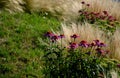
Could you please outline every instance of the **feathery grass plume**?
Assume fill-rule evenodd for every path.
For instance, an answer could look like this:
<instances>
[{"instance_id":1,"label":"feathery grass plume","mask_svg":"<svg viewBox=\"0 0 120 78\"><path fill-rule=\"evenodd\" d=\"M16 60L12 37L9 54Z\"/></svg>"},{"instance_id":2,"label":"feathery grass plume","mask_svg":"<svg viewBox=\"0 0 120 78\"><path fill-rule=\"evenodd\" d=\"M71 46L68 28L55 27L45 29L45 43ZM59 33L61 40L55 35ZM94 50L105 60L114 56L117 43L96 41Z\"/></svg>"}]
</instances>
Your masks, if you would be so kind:
<instances>
[{"instance_id":1,"label":"feathery grass plume","mask_svg":"<svg viewBox=\"0 0 120 78\"><path fill-rule=\"evenodd\" d=\"M54 15L56 16L60 16L62 20L63 19L68 19L68 18L77 16L79 13L78 12L81 8L82 10L82 6L79 0L58 0L60 1L56 0L23 0L26 2L26 6L29 7L27 8L31 10L29 11L35 11L39 12L42 11L46 11L50 12Z\"/></svg>"},{"instance_id":2,"label":"feathery grass plume","mask_svg":"<svg viewBox=\"0 0 120 78\"><path fill-rule=\"evenodd\" d=\"M63 42L63 45L67 46L68 43L72 41L72 39L70 37L71 35L76 34L80 36L80 37L76 39L76 42L80 42L81 40L85 40L89 42L93 42L92 41L97 39L101 41L106 43L107 45L108 41L106 38L106 34L102 31L97 28L92 27L90 24L86 23L81 25L81 24L78 25L74 23L73 23L69 26L65 25L67 24L62 24L62 31L58 31L57 34L60 33L61 33L65 35L65 38Z\"/></svg>"},{"instance_id":3,"label":"feathery grass plume","mask_svg":"<svg viewBox=\"0 0 120 78\"><path fill-rule=\"evenodd\" d=\"M111 58L115 58L119 60L120 60L120 30L118 28L112 37L112 39L110 45L110 49L111 53L110 56Z\"/></svg>"},{"instance_id":4,"label":"feathery grass plume","mask_svg":"<svg viewBox=\"0 0 120 78\"><path fill-rule=\"evenodd\" d=\"M120 21L120 12L118 12L120 9L120 3L112 0L85 0L87 4L88 2L90 5L89 10L94 11L92 12L97 12L108 11L109 13L110 14Z\"/></svg>"},{"instance_id":5,"label":"feathery grass plume","mask_svg":"<svg viewBox=\"0 0 120 78\"><path fill-rule=\"evenodd\" d=\"M78 11L82 9L82 6L81 1L77 0L64 0L63 4L62 4L56 8L55 9L56 11L61 12L62 12L62 16L63 14L62 18L66 21L66 20L70 20L76 19L79 15ZM59 8L61 9L58 9ZM72 18L73 19L71 19L71 18Z\"/></svg>"},{"instance_id":6,"label":"feathery grass plume","mask_svg":"<svg viewBox=\"0 0 120 78\"><path fill-rule=\"evenodd\" d=\"M14 12L23 12L24 10L22 5L24 5L25 4L23 0L1 0L0 3L1 4L2 4L0 7L3 8L11 13Z\"/></svg>"},{"instance_id":7,"label":"feathery grass plume","mask_svg":"<svg viewBox=\"0 0 120 78\"><path fill-rule=\"evenodd\" d=\"M28 9L31 11L39 11L45 9L43 10L48 11L48 8L52 7L52 5L56 5L53 3L56 1L46 0L24 0L26 3L27 10ZM57 6L57 3L56 4Z\"/></svg>"}]
</instances>

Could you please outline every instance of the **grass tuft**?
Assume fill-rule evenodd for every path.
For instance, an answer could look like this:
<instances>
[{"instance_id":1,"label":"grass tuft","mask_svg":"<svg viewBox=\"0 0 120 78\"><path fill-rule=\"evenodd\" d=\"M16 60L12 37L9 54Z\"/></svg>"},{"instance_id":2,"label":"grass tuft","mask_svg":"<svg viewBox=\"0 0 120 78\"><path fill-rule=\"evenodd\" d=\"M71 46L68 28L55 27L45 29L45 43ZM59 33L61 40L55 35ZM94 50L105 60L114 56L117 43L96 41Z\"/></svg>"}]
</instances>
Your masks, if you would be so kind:
<instances>
[{"instance_id":1,"label":"grass tuft","mask_svg":"<svg viewBox=\"0 0 120 78\"><path fill-rule=\"evenodd\" d=\"M111 55L110 53L111 58L115 58L120 60L120 30L118 28L112 37L112 39L110 45Z\"/></svg>"}]
</instances>

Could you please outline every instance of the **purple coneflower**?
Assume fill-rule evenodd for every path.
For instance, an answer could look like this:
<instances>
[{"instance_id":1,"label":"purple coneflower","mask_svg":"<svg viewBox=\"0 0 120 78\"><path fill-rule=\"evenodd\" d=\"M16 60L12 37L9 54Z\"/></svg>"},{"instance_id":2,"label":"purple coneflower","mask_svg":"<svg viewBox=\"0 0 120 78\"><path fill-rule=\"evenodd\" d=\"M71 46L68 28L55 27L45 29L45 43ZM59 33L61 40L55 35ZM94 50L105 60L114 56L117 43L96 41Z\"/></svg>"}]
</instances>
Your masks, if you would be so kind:
<instances>
[{"instance_id":1,"label":"purple coneflower","mask_svg":"<svg viewBox=\"0 0 120 78\"><path fill-rule=\"evenodd\" d=\"M101 47L105 47L106 45L98 40L94 40L96 46Z\"/></svg>"},{"instance_id":2,"label":"purple coneflower","mask_svg":"<svg viewBox=\"0 0 120 78\"><path fill-rule=\"evenodd\" d=\"M98 39L97 40L93 40L98 47L100 43L100 41Z\"/></svg>"},{"instance_id":3,"label":"purple coneflower","mask_svg":"<svg viewBox=\"0 0 120 78\"><path fill-rule=\"evenodd\" d=\"M55 35L51 32L47 32L43 35L50 38Z\"/></svg>"},{"instance_id":4,"label":"purple coneflower","mask_svg":"<svg viewBox=\"0 0 120 78\"><path fill-rule=\"evenodd\" d=\"M104 15L107 15L108 17L108 12L107 11L103 11Z\"/></svg>"},{"instance_id":5,"label":"purple coneflower","mask_svg":"<svg viewBox=\"0 0 120 78\"><path fill-rule=\"evenodd\" d=\"M96 44L92 42L90 45L90 47L92 47L96 46Z\"/></svg>"},{"instance_id":6,"label":"purple coneflower","mask_svg":"<svg viewBox=\"0 0 120 78\"><path fill-rule=\"evenodd\" d=\"M66 37L62 34L58 36L58 38L62 38L61 39Z\"/></svg>"},{"instance_id":7,"label":"purple coneflower","mask_svg":"<svg viewBox=\"0 0 120 78\"><path fill-rule=\"evenodd\" d=\"M106 16L102 15L101 14L99 18L103 20L105 20Z\"/></svg>"},{"instance_id":8,"label":"purple coneflower","mask_svg":"<svg viewBox=\"0 0 120 78\"><path fill-rule=\"evenodd\" d=\"M96 50L98 54L103 55L104 55L104 50L100 49L102 48L97 48Z\"/></svg>"},{"instance_id":9,"label":"purple coneflower","mask_svg":"<svg viewBox=\"0 0 120 78\"><path fill-rule=\"evenodd\" d=\"M105 44L101 42L101 43L98 44L99 47L105 47L106 45Z\"/></svg>"},{"instance_id":10,"label":"purple coneflower","mask_svg":"<svg viewBox=\"0 0 120 78\"><path fill-rule=\"evenodd\" d=\"M70 37L75 39L79 37L81 37L75 34L74 34L71 36Z\"/></svg>"},{"instance_id":11,"label":"purple coneflower","mask_svg":"<svg viewBox=\"0 0 120 78\"><path fill-rule=\"evenodd\" d=\"M51 37L52 42L54 42L58 40L58 36L56 35L55 35Z\"/></svg>"},{"instance_id":12,"label":"purple coneflower","mask_svg":"<svg viewBox=\"0 0 120 78\"><path fill-rule=\"evenodd\" d=\"M69 48L72 49L76 49L78 46L78 44L74 42L72 42L71 44L70 42Z\"/></svg>"},{"instance_id":13,"label":"purple coneflower","mask_svg":"<svg viewBox=\"0 0 120 78\"><path fill-rule=\"evenodd\" d=\"M82 40L79 44L79 46L85 47L89 47L89 46L87 42L87 41Z\"/></svg>"},{"instance_id":14,"label":"purple coneflower","mask_svg":"<svg viewBox=\"0 0 120 78\"><path fill-rule=\"evenodd\" d=\"M108 20L112 22L113 20L114 22L114 17L112 16L108 16Z\"/></svg>"},{"instance_id":15,"label":"purple coneflower","mask_svg":"<svg viewBox=\"0 0 120 78\"><path fill-rule=\"evenodd\" d=\"M88 14L89 16L89 14L86 10L83 14L87 16Z\"/></svg>"}]
</instances>

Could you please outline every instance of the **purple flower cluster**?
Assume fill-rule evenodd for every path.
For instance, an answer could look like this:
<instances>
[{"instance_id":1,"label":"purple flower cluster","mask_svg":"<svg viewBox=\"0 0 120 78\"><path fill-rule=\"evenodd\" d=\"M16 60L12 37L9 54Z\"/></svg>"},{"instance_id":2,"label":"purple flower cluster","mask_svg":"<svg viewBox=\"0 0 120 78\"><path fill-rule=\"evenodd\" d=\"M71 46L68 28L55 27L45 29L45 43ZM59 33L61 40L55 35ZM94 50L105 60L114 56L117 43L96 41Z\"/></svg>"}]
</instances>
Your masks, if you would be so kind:
<instances>
[{"instance_id":1,"label":"purple flower cluster","mask_svg":"<svg viewBox=\"0 0 120 78\"><path fill-rule=\"evenodd\" d=\"M47 38L51 38L54 34L51 32L49 31L45 33L44 36L49 37Z\"/></svg>"},{"instance_id":2,"label":"purple flower cluster","mask_svg":"<svg viewBox=\"0 0 120 78\"><path fill-rule=\"evenodd\" d=\"M58 38L62 38L61 39L66 37L62 34L58 36Z\"/></svg>"},{"instance_id":3,"label":"purple flower cluster","mask_svg":"<svg viewBox=\"0 0 120 78\"><path fill-rule=\"evenodd\" d=\"M89 43L88 45L87 41L83 40L79 43L79 46L86 47L86 48L89 47Z\"/></svg>"},{"instance_id":4,"label":"purple flower cluster","mask_svg":"<svg viewBox=\"0 0 120 78\"><path fill-rule=\"evenodd\" d=\"M97 39L95 41L94 39L92 43L88 43L87 41L83 40L78 43L72 42L74 43L70 43L69 48L74 50L75 49L80 47L88 49L93 48L94 48L94 50L98 53L96 54L104 55L109 53L109 51L107 50L103 50L102 47L106 47L106 44L105 44ZM81 37L75 34L74 34L71 36L70 37L75 39L79 37ZM91 52L88 52L89 55Z\"/></svg>"},{"instance_id":5,"label":"purple flower cluster","mask_svg":"<svg viewBox=\"0 0 120 78\"><path fill-rule=\"evenodd\" d=\"M87 41L83 40L82 40L78 43L75 42L76 39L80 37L79 35L75 34L74 34L70 36L72 40L73 38L74 40L74 41L69 43L68 49L69 47L70 50L74 50L80 47L86 49L90 50L88 49L92 48L90 49L94 48L94 52L95 51L99 54L104 55L108 53L110 52L107 50L106 51L102 49L102 47L106 47L106 44L105 44L97 39L95 41L94 39L92 43L88 43ZM65 38L65 36L63 34L59 35L54 34L51 32L46 32L44 36L45 36L50 39L51 42L55 42L59 39ZM90 51L89 52L90 54Z\"/></svg>"},{"instance_id":6,"label":"purple flower cluster","mask_svg":"<svg viewBox=\"0 0 120 78\"><path fill-rule=\"evenodd\" d=\"M59 35L54 34L51 32L47 32L43 35L48 38L53 42L55 42L59 39L65 38L65 36L63 34Z\"/></svg>"},{"instance_id":7,"label":"purple flower cluster","mask_svg":"<svg viewBox=\"0 0 120 78\"><path fill-rule=\"evenodd\" d=\"M101 47L105 47L106 45L102 42L101 42L98 40L94 40L96 46Z\"/></svg>"},{"instance_id":8,"label":"purple flower cluster","mask_svg":"<svg viewBox=\"0 0 120 78\"><path fill-rule=\"evenodd\" d=\"M109 11L97 12L90 12L86 10L79 10L80 15L84 16L86 20L90 21L94 21L99 19L100 20L107 20L109 25L114 26L114 22L116 21L116 18L112 16L107 12ZM87 4L83 1L82 0L81 4L86 6L89 7L90 5L91 4Z\"/></svg>"}]
</instances>

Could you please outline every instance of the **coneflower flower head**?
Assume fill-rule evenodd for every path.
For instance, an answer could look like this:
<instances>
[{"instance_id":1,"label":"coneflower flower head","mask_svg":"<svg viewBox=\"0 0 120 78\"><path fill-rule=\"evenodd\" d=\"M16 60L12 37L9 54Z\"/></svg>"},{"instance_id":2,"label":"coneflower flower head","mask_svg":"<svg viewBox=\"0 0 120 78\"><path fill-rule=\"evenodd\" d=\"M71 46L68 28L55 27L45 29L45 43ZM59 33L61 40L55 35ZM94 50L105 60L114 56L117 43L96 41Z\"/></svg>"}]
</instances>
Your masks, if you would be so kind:
<instances>
[{"instance_id":1,"label":"coneflower flower head","mask_svg":"<svg viewBox=\"0 0 120 78\"><path fill-rule=\"evenodd\" d=\"M96 46L96 44L92 42L89 46L92 47Z\"/></svg>"},{"instance_id":2,"label":"coneflower flower head","mask_svg":"<svg viewBox=\"0 0 120 78\"><path fill-rule=\"evenodd\" d=\"M107 11L103 11L104 15L107 15L108 17L108 12Z\"/></svg>"},{"instance_id":3,"label":"coneflower flower head","mask_svg":"<svg viewBox=\"0 0 120 78\"><path fill-rule=\"evenodd\" d=\"M97 46L98 45L100 44L100 41L98 40L93 40Z\"/></svg>"},{"instance_id":4,"label":"coneflower flower head","mask_svg":"<svg viewBox=\"0 0 120 78\"><path fill-rule=\"evenodd\" d=\"M100 49L102 48L97 48L96 50L98 54L102 55L103 53L104 55L104 50Z\"/></svg>"},{"instance_id":5,"label":"coneflower flower head","mask_svg":"<svg viewBox=\"0 0 120 78\"><path fill-rule=\"evenodd\" d=\"M47 32L43 35L50 38L55 35L51 32Z\"/></svg>"},{"instance_id":6,"label":"coneflower flower head","mask_svg":"<svg viewBox=\"0 0 120 78\"><path fill-rule=\"evenodd\" d=\"M59 39L57 35L55 35L51 37L52 42L54 42L58 40Z\"/></svg>"},{"instance_id":7,"label":"coneflower flower head","mask_svg":"<svg viewBox=\"0 0 120 78\"><path fill-rule=\"evenodd\" d=\"M62 34L58 36L58 38L62 38L61 39L66 37Z\"/></svg>"},{"instance_id":8,"label":"coneflower flower head","mask_svg":"<svg viewBox=\"0 0 120 78\"><path fill-rule=\"evenodd\" d=\"M87 42L88 41L82 40L79 44L79 46L86 47L88 47L89 46Z\"/></svg>"},{"instance_id":9,"label":"coneflower flower head","mask_svg":"<svg viewBox=\"0 0 120 78\"><path fill-rule=\"evenodd\" d=\"M74 42L72 42L71 44L70 42L69 48L72 49L76 49L78 46L78 44Z\"/></svg>"},{"instance_id":10,"label":"coneflower flower head","mask_svg":"<svg viewBox=\"0 0 120 78\"><path fill-rule=\"evenodd\" d=\"M106 45L105 44L101 42L98 46L101 47L105 47Z\"/></svg>"},{"instance_id":11,"label":"coneflower flower head","mask_svg":"<svg viewBox=\"0 0 120 78\"><path fill-rule=\"evenodd\" d=\"M75 39L79 37L81 37L75 34L74 34L71 36L70 37Z\"/></svg>"}]
</instances>

